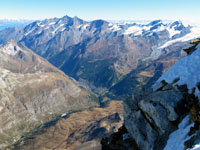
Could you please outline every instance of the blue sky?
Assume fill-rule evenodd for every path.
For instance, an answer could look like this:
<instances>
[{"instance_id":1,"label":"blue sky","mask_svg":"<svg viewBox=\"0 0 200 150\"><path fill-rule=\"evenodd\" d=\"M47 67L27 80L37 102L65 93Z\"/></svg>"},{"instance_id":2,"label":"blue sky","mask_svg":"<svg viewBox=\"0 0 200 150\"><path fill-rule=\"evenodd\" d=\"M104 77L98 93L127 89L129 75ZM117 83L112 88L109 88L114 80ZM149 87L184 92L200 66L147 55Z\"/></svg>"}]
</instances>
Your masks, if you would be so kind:
<instances>
[{"instance_id":1,"label":"blue sky","mask_svg":"<svg viewBox=\"0 0 200 150\"><path fill-rule=\"evenodd\" d=\"M83 19L88 20L98 19L113 20L151 20L156 19L179 20L191 20L200 22L200 16L199 18L200 10L200 0L0 0L0 19L7 18L13 18L20 19L18 18L27 19L40 19L56 17L61 17L65 15L72 16L77 16Z\"/></svg>"}]
</instances>

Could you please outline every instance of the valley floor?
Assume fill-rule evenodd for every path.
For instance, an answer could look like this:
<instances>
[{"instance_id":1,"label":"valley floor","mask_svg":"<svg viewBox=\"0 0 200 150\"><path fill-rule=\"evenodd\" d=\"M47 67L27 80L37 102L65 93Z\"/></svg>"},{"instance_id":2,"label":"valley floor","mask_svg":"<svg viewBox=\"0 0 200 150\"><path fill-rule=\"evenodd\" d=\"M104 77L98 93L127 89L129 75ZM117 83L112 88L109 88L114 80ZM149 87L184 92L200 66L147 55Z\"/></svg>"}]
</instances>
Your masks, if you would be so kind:
<instances>
[{"instance_id":1,"label":"valley floor","mask_svg":"<svg viewBox=\"0 0 200 150\"><path fill-rule=\"evenodd\" d=\"M111 101L103 108L94 108L90 110L85 110L80 112L74 113L65 118L60 119L56 124L42 129L36 133L28 137L22 142L15 145L13 149L18 149L22 150L33 149L41 150L52 149L56 150L56 149L79 150L86 150L91 149L100 150L101 146L100 142L102 138L108 136L114 132L115 132L122 126L123 122L122 116L123 108L121 101Z\"/></svg>"}]
</instances>

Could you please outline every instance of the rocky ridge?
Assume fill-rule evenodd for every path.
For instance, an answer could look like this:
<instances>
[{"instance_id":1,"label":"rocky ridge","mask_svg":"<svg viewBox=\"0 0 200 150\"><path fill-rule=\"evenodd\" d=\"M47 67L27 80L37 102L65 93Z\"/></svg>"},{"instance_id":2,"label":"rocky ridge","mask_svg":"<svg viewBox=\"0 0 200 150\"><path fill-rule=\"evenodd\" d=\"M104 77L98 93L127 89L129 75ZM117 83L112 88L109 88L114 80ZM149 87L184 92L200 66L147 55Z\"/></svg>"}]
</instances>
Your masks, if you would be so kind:
<instances>
[{"instance_id":1,"label":"rocky ridge","mask_svg":"<svg viewBox=\"0 0 200 150\"><path fill-rule=\"evenodd\" d=\"M21 43L11 40L5 44L0 46L0 64L1 68L3 68L9 70L14 73L20 73L24 74L29 73L35 73L39 71L42 72L53 72L64 75L64 73L55 67L53 66L44 59L33 52Z\"/></svg>"},{"instance_id":2,"label":"rocky ridge","mask_svg":"<svg viewBox=\"0 0 200 150\"><path fill-rule=\"evenodd\" d=\"M95 96L85 90L81 88L73 81L62 72L57 69L50 64L42 58L38 56L23 46L18 44L14 42L11 42L6 45L1 46L0 49L1 62L0 67L0 125L1 128L0 133L0 149L14 143L17 141L27 133L33 131L45 123L52 120L57 118L63 114L72 111L80 110L84 108L88 108L94 106L96 106L96 102L94 102Z\"/></svg>"}]
</instances>

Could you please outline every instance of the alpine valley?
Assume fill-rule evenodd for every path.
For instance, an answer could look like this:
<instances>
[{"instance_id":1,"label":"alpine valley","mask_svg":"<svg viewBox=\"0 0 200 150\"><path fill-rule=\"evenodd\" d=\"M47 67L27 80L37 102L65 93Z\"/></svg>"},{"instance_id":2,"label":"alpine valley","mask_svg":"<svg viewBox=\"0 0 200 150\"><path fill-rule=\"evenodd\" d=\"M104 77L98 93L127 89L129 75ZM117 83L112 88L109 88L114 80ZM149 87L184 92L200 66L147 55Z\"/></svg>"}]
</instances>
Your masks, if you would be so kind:
<instances>
[{"instance_id":1,"label":"alpine valley","mask_svg":"<svg viewBox=\"0 0 200 150\"><path fill-rule=\"evenodd\" d=\"M134 23L113 23L103 20L85 21L77 17L65 16L61 18L55 18L36 21L22 27L11 27L0 31L0 138L0 149L43 149L96 150L100 149L111 150L132 150L136 149L145 150L156 150L169 149L171 140L180 129L189 133L188 139L180 140L183 147L191 148L198 144L199 136L197 125L199 128L199 120L194 119L193 109L200 111L198 101L198 92L194 90L199 88L199 78L195 76L194 85L189 84L183 76L188 70L181 72L184 67L189 68L185 63L179 76L174 76L173 65L179 69L178 62L185 59L192 64L194 63L191 59L198 61L199 42L200 34L200 27L195 25L187 25L179 21L173 21L166 23L161 20L152 21L146 24ZM187 74L189 79L196 73ZM187 125L195 121L195 127L190 127L194 124ZM176 150L183 150L178 145ZM186 137L175 136L182 139ZM168 69L171 73L165 73ZM193 118L189 121L189 116Z\"/></svg>"}]
</instances>

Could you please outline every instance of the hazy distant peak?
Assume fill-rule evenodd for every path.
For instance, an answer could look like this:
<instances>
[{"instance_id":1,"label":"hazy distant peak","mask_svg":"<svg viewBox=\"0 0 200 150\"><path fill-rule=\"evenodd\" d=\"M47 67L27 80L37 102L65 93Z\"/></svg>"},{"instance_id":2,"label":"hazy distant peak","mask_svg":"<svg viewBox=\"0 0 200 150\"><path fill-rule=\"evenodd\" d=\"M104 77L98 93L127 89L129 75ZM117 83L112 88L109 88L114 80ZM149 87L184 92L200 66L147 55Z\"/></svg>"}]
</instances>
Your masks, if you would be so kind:
<instances>
[{"instance_id":1,"label":"hazy distant peak","mask_svg":"<svg viewBox=\"0 0 200 150\"><path fill-rule=\"evenodd\" d=\"M99 20L95 20L91 22L91 25L96 27L94 28L98 28L106 24L107 25L110 23L104 20L100 19Z\"/></svg>"},{"instance_id":2,"label":"hazy distant peak","mask_svg":"<svg viewBox=\"0 0 200 150\"><path fill-rule=\"evenodd\" d=\"M149 26L153 26L158 24L162 24L163 23L162 20L153 20L155 21L151 21L148 25Z\"/></svg>"},{"instance_id":3,"label":"hazy distant peak","mask_svg":"<svg viewBox=\"0 0 200 150\"><path fill-rule=\"evenodd\" d=\"M170 28L173 28L175 26L179 26L183 25L182 21L178 20L180 21L175 21L170 23L169 26L170 24Z\"/></svg>"},{"instance_id":4,"label":"hazy distant peak","mask_svg":"<svg viewBox=\"0 0 200 150\"><path fill-rule=\"evenodd\" d=\"M74 16L73 19L74 24L77 24L78 25L86 23L87 22L83 20L76 16Z\"/></svg>"}]
</instances>

